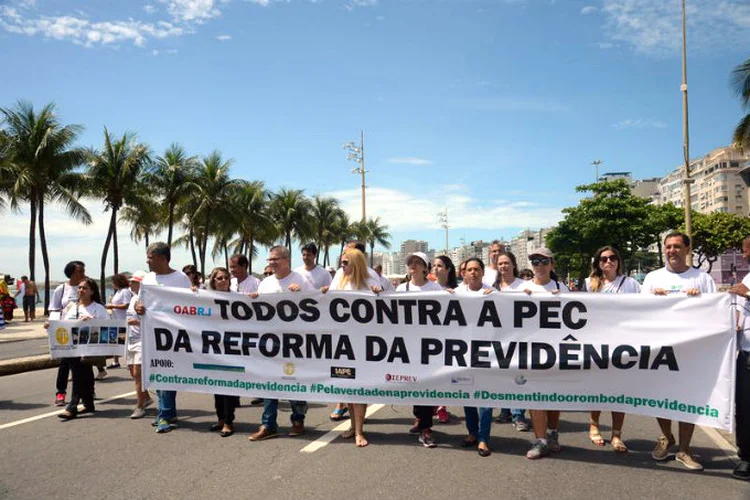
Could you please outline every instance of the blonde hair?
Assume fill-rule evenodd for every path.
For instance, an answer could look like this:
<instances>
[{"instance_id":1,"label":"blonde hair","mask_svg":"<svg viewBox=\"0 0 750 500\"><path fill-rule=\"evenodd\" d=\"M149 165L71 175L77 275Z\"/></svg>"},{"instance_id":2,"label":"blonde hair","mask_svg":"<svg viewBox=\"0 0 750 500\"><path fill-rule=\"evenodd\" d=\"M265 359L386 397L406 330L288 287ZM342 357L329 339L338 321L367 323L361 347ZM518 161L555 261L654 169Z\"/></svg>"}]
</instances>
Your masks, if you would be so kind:
<instances>
[{"instance_id":1,"label":"blonde hair","mask_svg":"<svg viewBox=\"0 0 750 500\"><path fill-rule=\"evenodd\" d=\"M344 289L348 283L352 283L352 289L356 290L367 289L367 281L369 277L366 260L364 255L359 249L350 248L345 250L342 259L347 258L352 271L349 275L342 273L340 280L340 288Z\"/></svg>"}]
</instances>

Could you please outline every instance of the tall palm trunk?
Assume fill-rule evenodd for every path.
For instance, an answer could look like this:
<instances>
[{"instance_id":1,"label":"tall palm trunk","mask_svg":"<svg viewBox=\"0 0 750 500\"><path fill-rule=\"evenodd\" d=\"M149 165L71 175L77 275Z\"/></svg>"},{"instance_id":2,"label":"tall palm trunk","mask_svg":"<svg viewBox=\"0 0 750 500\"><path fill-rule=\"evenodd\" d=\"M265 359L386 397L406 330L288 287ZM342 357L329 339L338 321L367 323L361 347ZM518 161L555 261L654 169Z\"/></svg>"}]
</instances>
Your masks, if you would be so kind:
<instances>
[{"instance_id":1,"label":"tall palm trunk","mask_svg":"<svg viewBox=\"0 0 750 500\"><path fill-rule=\"evenodd\" d=\"M370 246L370 266L372 269L374 262L374 241L372 241L369 246Z\"/></svg>"},{"instance_id":2,"label":"tall palm trunk","mask_svg":"<svg viewBox=\"0 0 750 500\"><path fill-rule=\"evenodd\" d=\"M249 273L252 274L253 255L254 253L254 239L251 235L249 242L249 253L248 257L249 265Z\"/></svg>"},{"instance_id":3,"label":"tall palm trunk","mask_svg":"<svg viewBox=\"0 0 750 500\"><path fill-rule=\"evenodd\" d=\"M205 269L206 252L207 250L209 235L209 227L211 212L207 210L205 221L204 230L204 239L200 257L201 261L201 272L204 277L206 276Z\"/></svg>"},{"instance_id":4,"label":"tall palm trunk","mask_svg":"<svg viewBox=\"0 0 750 500\"><path fill-rule=\"evenodd\" d=\"M325 250L324 255L323 266L325 267L329 265L329 245L325 245Z\"/></svg>"},{"instance_id":5,"label":"tall palm trunk","mask_svg":"<svg viewBox=\"0 0 750 500\"><path fill-rule=\"evenodd\" d=\"M149 234L147 233L146 232L144 236L145 238L145 245L147 249L149 245Z\"/></svg>"},{"instance_id":6,"label":"tall palm trunk","mask_svg":"<svg viewBox=\"0 0 750 500\"><path fill-rule=\"evenodd\" d=\"M35 281L35 254L36 232L37 204L34 195L32 195L30 201L30 215L29 238L29 273L31 281Z\"/></svg>"},{"instance_id":7,"label":"tall palm trunk","mask_svg":"<svg viewBox=\"0 0 750 500\"><path fill-rule=\"evenodd\" d=\"M169 205L168 224L168 233L167 244L171 249L173 232L174 219L175 203L171 201Z\"/></svg>"},{"instance_id":8,"label":"tall palm trunk","mask_svg":"<svg viewBox=\"0 0 750 500\"><path fill-rule=\"evenodd\" d=\"M223 242L223 246L225 261L225 266L228 270L229 268L229 264L228 247L226 239Z\"/></svg>"},{"instance_id":9,"label":"tall palm trunk","mask_svg":"<svg viewBox=\"0 0 750 500\"><path fill-rule=\"evenodd\" d=\"M114 229L116 222L116 213L113 209L108 231L103 250L101 260L100 285L100 293L104 294L106 279L105 273L106 269L106 265L109 248L111 242Z\"/></svg>"},{"instance_id":10,"label":"tall palm trunk","mask_svg":"<svg viewBox=\"0 0 750 500\"><path fill-rule=\"evenodd\" d=\"M193 265L197 267L197 262L195 246L194 239L194 232L192 226L189 231L189 244L191 252Z\"/></svg>"},{"instance_id":11,"label":"tall palm trunk","mask_svg":"<svg viewBox=\"0 0 750 500\"><path fill-rule=\"evenodd\" d=\"M119 259L118 244L117 231L117 227L116 222L113 228L113 239L114 261L114 274L119 274ZM105 300L105 296L104 289L102 289L101 294L103 300ZM115 219L116 221L116 214L117 210L113 209Z\"/></svg>"},{"instance_id":12,"label":"tall palm trunk","mask_svg":"<svg viewBox=\"0 0 750 500\"><path fill-rule=\"evenodd\" d=\"M44 315L49 315L49 309L50 285L49 260L44 223L44 202L42 198L39 202L38 212L39 230L43 264L45 272L45 277L44 284L45 282L44 305Z\"/></svg>"}]
</instances>

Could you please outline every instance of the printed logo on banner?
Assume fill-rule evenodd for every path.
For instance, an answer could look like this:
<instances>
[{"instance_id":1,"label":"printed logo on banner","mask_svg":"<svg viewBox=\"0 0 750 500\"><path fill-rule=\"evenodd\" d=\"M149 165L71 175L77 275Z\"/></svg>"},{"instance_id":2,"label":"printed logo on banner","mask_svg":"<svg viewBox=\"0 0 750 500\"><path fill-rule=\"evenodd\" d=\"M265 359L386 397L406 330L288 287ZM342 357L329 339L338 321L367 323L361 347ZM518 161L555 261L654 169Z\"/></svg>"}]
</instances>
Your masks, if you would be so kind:
<instances>
[{"instance_id":1,"label":"printed logo on banner","mask_svg":"<svg viewBox=\"0 0 750 500\"><path fill-rule=\"evenodd\" d=\"M283 365L283 371L285 375L290 376L294 375L295 371L295 365L292 363L287 363Z\"/></svg>"},{"instance_id":2,"label":"printed logo on banner","mask_svg":"<svg viewBox=\"0 0 750 500\"><path fill-rule=\"evenodd\" d=\"M458 385L473 385L474 381L473 377L469 376L452 376L451 379L451 384Z\"/></svg>"},{"instance_id":3,"label":"printed logo on banner","mask_svg":"<svg viewBox=\"0 0 750 500\"><path fill-rule=\"evenodd\" d=\"M356 379L356 369L352 367L345 367L331 366L331 378Z\"/></svg>"},{"instance_id":4,"label":"printed logo on banner","mask_svg":"<svg viewBox=\"0 0 750 500\"><path fill-rule=\"evenodd\" d=\"M517 375L519 376L515 377L515 383L518 385L524 385L527 381L528 379L523 375Z\"/></svg>"},{"instance_id":5,"label":"printed logo on banner","mask_svg":"<svg viewBox=\"0 0 750 500\"><path fill-rule=\"evenodd\" d=\"M175 305L173 309L174 313L182 315L199 316L211 316L211 307L201 307L181 305Z\"/></svg>"},{"instance_id":6,"label":"printed logo on banner","mask_svg":"<svg viewBox=\"0 0 750 500\"><path fill-rule=\"evenodd\" d=\"M409 383L413 384L418 382L417 376L411 375L396 374L386 373L385 376L385 381L391 383Z\"/></svg>"},{"instance_id":7,"label":"printed logo on banner","mask_svg":"<svg viewBox=\"0 0 750 500\"><path fill-rule=\"evenodd\" d=\"M68 330L66 328L62 327L58 327L55 332L56 339L58 344L65 345L67 345L69 340Z\"/></svg>"}]
</instances>

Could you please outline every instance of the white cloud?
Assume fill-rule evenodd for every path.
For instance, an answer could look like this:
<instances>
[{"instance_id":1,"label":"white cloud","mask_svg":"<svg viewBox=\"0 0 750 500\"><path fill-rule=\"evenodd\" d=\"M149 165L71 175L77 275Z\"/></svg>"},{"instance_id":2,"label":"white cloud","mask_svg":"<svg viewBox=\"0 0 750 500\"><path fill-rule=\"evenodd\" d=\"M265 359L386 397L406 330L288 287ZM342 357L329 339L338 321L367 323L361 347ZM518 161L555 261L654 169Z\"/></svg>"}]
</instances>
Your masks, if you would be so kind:
<instances>
[{"instance_id":1,"label":"white cloud","mask_svg":"<svg viewBox=\"0 0 750 500\"><path fill-rule=\"evenodd\" d=\"M232 36L230 35L223 34L216 36L217 40L222 41L222 42L231 40Z\"/></svg>"},{"instance_id":2,"label":"white cloud","mask_svg":"<svg viewBox=\"0 0 750 500\"><path fill-rule=\"evenodd\" d=\"M158 7L157 9L155 6L148 4L144 6L143 9L147 14L152 14L158 11Z\"/></svg>"},{"instance_id":3,"label":"white cloud","mask_svg":"<svg viewBox=\"0 0 750 500\"><path fill-rule=\"evenodd\" d=\"M433 161L426 159L415 157L395 157L393 158L388 158L386 161L393 164L405 164L418 166L427 165L432 165Z\"/></svg>"},{"instance_id":4,"label":"white cloud","mask_svg":"<svg viewBox=\"0 0 750 500\"><path fill-rule=\"evenodd\" d=\"M594 6L589 5L583 7L580 12L581 15L587 15L596 12L596 7Z\"/></svg>"},{"instance_id":5,"label":"white cloud","mask_svg":"<svg viewBox=\"0 0 750 500\"><path fill-rule=\"evenodd\" d=\"M270 1L271 0L244 0L251 3L254 3L261 6L266 7L269 5Z\"/></svg>"},{"instance_id":6,"label":"white cloud","mask_svg":"<svg viewBox=\"0 0 750 500\"><path fill-rule=\"evenodd\" d=\"M602 0L601 12L605 19L603 29L613 40L624 42L632 47L637 52L660 57L672 56L680 54L682 40L681 35L682 12L680 0ZM706 51L750 45L750 4L745 0L692 0L687 4L688 36L688 48L692 51Z\"/></svg>"},{"instance_id":7,"label":"white cloud","mask_svg":"<svg viewBox=\"0 0 750 500\"><path fill-rule=\"evenodd\" d=\"M202 23L210 19L221 15L221 11L215 6L215 0L159 0L161 4L165 4L169 13L175 21Z\"/></svg>"},{"instance_id":8,"label":"white cloud","mask_svg":"<svg viewBox=\"0 0 750 500\"><path fill-rule=\"evenodd\" d=\"M667 126L665 123L657 120L649 119L639 118L637 119L626 119L612 125L613 127L618 129L633 128L666 128Z\"/></svg>"},{"instance_id":9,"label":"white cloud","mask_svg":"<svg viewBox=\"0 0 750 500\"><path fill-rule=\"evenodd\" d=\"M610 49L614 47L614 44L610 42L599 42L598 45L599 48L603 50L607 50Z\"/></svg>"}]
</instances>

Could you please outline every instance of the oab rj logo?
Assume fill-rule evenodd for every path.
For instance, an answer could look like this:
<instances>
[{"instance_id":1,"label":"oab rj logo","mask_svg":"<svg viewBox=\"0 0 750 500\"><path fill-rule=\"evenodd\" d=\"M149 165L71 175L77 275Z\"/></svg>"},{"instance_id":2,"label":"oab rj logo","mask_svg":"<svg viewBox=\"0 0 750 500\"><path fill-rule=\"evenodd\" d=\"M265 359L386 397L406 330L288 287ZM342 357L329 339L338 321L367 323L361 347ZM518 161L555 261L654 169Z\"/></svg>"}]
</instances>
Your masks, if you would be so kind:
<instances>
[{"instance_id":1,"label":"oab rj logo","mask_svg":"<svg viewBox=\"0 0 750 500\"><path fill-rule=\"evenodd\" d=\"M211 316L212 314L211 308L198 307L194 306L179 305L175 305L173 309L174 313L182 315L201 316Z\"/></svg>"}]
</instances>

